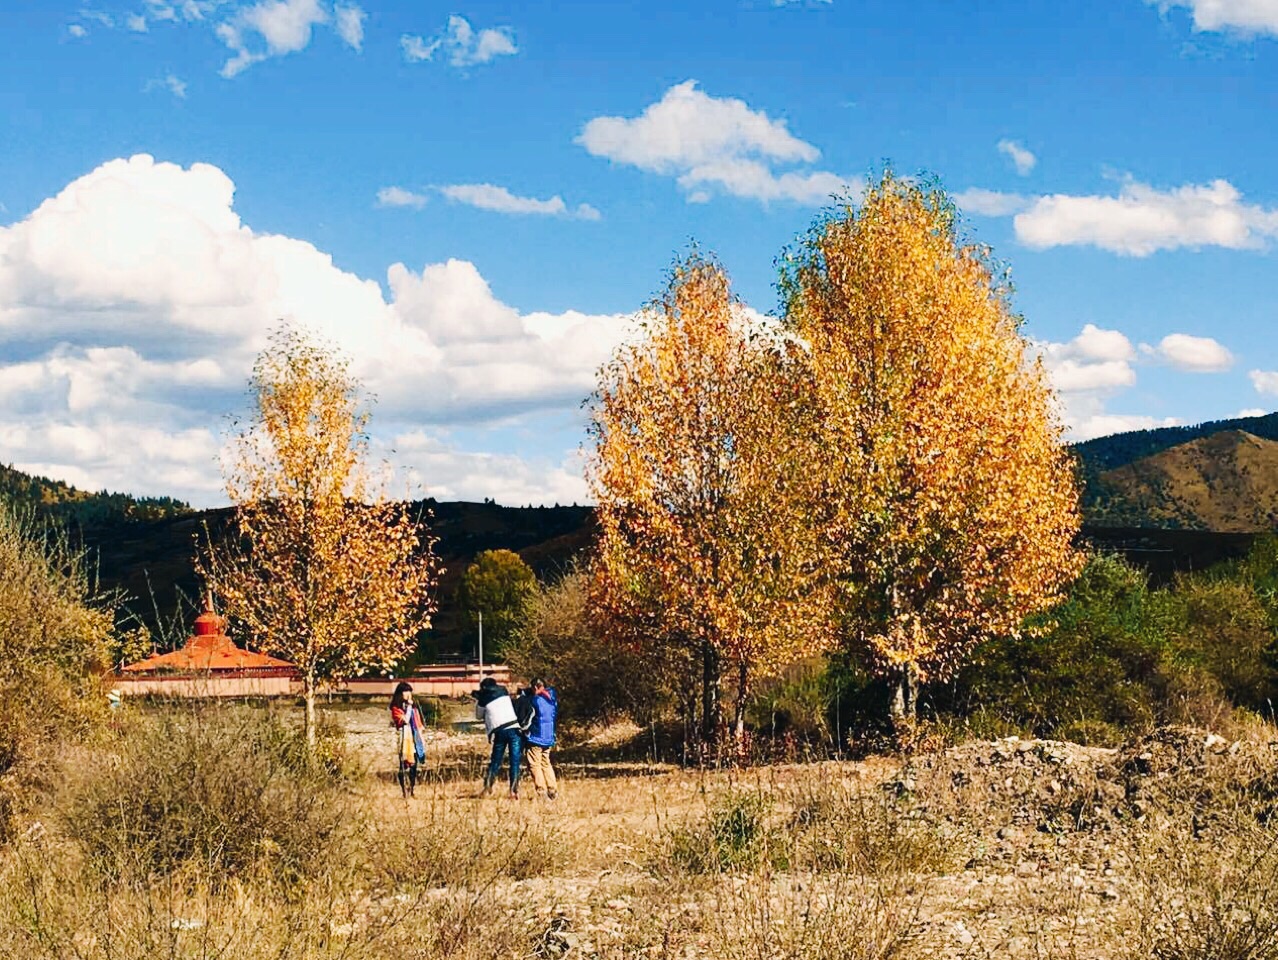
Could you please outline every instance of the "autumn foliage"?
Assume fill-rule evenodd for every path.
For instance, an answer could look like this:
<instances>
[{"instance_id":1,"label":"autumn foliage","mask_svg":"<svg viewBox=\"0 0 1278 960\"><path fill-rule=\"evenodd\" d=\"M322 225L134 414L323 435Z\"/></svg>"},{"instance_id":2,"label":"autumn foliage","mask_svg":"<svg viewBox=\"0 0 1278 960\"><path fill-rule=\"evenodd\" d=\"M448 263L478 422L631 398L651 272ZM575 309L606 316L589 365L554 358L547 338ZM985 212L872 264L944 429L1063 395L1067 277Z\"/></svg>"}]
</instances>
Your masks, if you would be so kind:
<instances>
[{"instance_id":1,"label":"autumn foliage","mask_svg":"<svg viewBox=\"0 0 1278 960\"><path fill-rule=\"evenodd\" d=\"M197 563L232 619L259 648L296 663L302 675L308 739L314 740L314 701L318 684L336 678L392 668L412 649L419 632L429 626L434 604L430 593L438 573L432 545L407 503L389 500L367 466L366 412L361 407L360 390L341 357L287 327L276 334L255 365L251 382L256 415L237 432L226 474L227 494L235 506L236 533L208 546Z\"/></svg>"},{"instance_id":2,"label":"autumn foliage","mask_svg":"<svg viewBox=\"0 0 1278 960\"><path fill-rule=\"evenodd\" d=\"M621 348L602 373L593 409L594 458L589 476L598 505L600 539L593 583L594 602L620 643L649 648L655 666L701 672L703 732L714 728L720 680L728 677L737 691L737 731L750 682L836 644L896 686L895 713L913 713L917 682L946 677L983 641L1018 635L1027 619L1055 604L1082 564L1073 544L1080 523L1072 464L1062 446L1052 393L1010 306L1008 286L985 250L959 241L954 208L942 192L886 174L857 206L835 208L782 261L783 324L781 330L748 316L733 299L722 268L696 255L677 266L640 339Z\"/></svg>"},{"instance_id":3,"label":"autumn foliage","mask_svg":"<svg viewBox=\"0 0 1278 960\"><path fill-rule=\"evenodd\" d=\"M1009 302L1009 288L983 248L962 244L956 233L956 212L943 193L887 174L856 207L843 206L828 217L785 259L782 286L789 329L807 345L821 455L812 467L821 472L824 491L817 521L825 533L827 571L838 588L837 616L844 642L881 673L899 681L896 709L912 712L915 681L946 676L981 641L1017 634L1026 618L1054 604L1081 567L1073 544L1080 522L1071 462L1062 446L1051 392L1041 365L1031 354Z\"/></svg>"},{"instance_id":4,"label":"autumn foliage","mask_svg":"<svg viewBox=\"0 0 1278 960\"><path fill-rule=\"evenodd\" d=\"M592 411L595 447L589 475L600 531L594 595L620 637L649 651L654 662L683 675L686 690L700 674L702 731L713 736L719 721L719 688L726 673L737 692L736 723L739 732L750 681L823 644L824 595L813 542L801 520L810 490L805 466L788 446L790 413L798 413L799 364L777 339L752 334L720 265L695 255L676 265L665 293L651 306L643 336L620 350L603 372Z\"/></svg>"}]
</instances>

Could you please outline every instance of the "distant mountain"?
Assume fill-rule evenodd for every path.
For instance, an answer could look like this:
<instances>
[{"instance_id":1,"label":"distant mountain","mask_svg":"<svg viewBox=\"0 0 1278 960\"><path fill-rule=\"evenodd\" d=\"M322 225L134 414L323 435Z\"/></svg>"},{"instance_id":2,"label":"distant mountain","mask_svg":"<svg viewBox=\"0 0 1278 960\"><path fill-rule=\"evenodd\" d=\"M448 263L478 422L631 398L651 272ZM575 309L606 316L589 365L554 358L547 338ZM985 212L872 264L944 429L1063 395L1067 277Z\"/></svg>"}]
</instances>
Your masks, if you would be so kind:
<instances>
[{"instance_id":1,"label":"distant mountain","mask_svg":"<svg viewBox=\"0 0 1278 960\"><path fill-rule=\"evenodd\" d=\"M1083 507L1088 537L1166 571L1199 566L1212 557L1236 555L1249 541L1246 532L1278 530L1278 415L1272 415L1120 434L1075 445L1084 486ZM207 525L215 536L229 520L230 510L195 511L179 500L80 491L70 485L0 466L0 497L63 526L96 555L102 587L124 589L136 614L165 632L182 631L194 611L181 598L194 599L197 589L192 563L195 536ZM544 581L562 570L587 548L593 536L593 510L582 506L506 508L493 503L426 501L415 506L431 515L430 524L445 571L437 590L438 612L426 654L470 651L472 640L460 620L455 596L462 572L479 551L502 548L517 551Z\"/></svg>"},{"instance_id":2,"label":"distant mountain","mask_svg":"<svg viewBox=\"0 0 1278 960\"><path fill-rule=\"evenodd\" d=\"M436 590L438 609L429 638L429 654L467 652L472 641L462 624L455 596L462 574L478 552L505 547L519 553L542 580L553 579L589 544L592 534L592 508L576 506L506 508L491 502L439 502L426 499L413 505L438 541L434 550L445 568ZM196 540L206 528L214 538L222 534L231 518L231 509L223 508L172 516L138 524L86 524L78 531L83 543L95 555L101 584L106 589L120 588L131 599L128 607L157 633L170 635L170 641L181 639L195 611L193 607L199 586L192 566Z\"/></svg>"},{"instance_id":3,"label":"distant mountain","mask_svg":"<svg viewBox=\"0 0 1278 960\"><path fill-rule=\"evenodd\" d=\"M168 497L138 497L117 493L84 491L60 481L24 473L10 466L0 464L0 498L21 511L31 511L38 518L71 525L102 524L136 521L148 522L191 513L191 507L182 501Z\"/></svg>"},{"instance_id":4,"label":"distant mountain","mask_svg":"<svg viewBox=\"0 0 1278 960\"><path fill-rule=\"evenodd\" d=\"M1155 527L1240 533L1278 530L1278 442L1236 429L1228 429L1185 442L1099 474L1095 481L1089 520L1114 526Z\"/></svg>"},{"instance_id":5,"label":"distant mountain","mask_svg":"<svg viewBox=\"0 0 1278 960\"><path fill-rule=\"evenodd\" d=\"M1191 426L1181 426L1126 432L1098 438L1076 444L1072 447L1087 468L1097 474L1126 465L1179 445L1226 431L1243 431L1259 438L1278 441L1278 411L1267 415L1206 422Z\"/></svg>"}]
</instances>

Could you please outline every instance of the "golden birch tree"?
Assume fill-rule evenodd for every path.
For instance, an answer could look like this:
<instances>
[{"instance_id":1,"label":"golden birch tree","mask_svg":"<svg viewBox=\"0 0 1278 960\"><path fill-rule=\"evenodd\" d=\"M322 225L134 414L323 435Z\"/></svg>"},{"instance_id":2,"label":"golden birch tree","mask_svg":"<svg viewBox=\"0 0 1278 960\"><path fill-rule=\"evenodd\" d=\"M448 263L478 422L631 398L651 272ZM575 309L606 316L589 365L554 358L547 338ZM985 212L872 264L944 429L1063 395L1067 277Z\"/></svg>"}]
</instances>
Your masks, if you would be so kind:
<instances>
[{"instance_id":1,"label":"golden birch tree","mask_svg":"<svg viewBox=\"0 0 1278 960\"><path fill-rule=\"evenodd\" d=\"M631 639L684 646L700 670L702 735L714 737L720 721L720 681L730 676L736 692L735 729L741 735L750 682L824 645L821 586L814 545L797 519L807 510L808 466L784 442L787 411L799 411L795 360L779 341L751 334L722 267L695 254L675 267L666 291L652 306L643 337L621 348L602 372L592 411L593 460L588 474L599 523L597 590L614 623L632 623Z\"/></svg>"},{"instance_id":2,"label":"golden birch tree","mask_svg":"<svg viewBox=\"0 0 1278 960\"><path fill-rule=\"evenodd\" d=\"M406 502L389 500L367 466L367 412L362 405L360 384L349 375L347 361L294 329L278 330L254 366L251 382L256 414L236 431L226 471L226 490L235 508L235 524L217 542L208 544L196 562L230 617L258 648L296 663L302 677L307 742L315 742L315 695L321 683L375 669L388 670L410 653L419 632L429 626L433 607L431 591L438 575L433 543Z\"/></svg>"},{"instance_id":3,"label":"golden birch tree","mask_svg":"<svg viewBox=\"0 0 1278 960\"><path fill-rule=\"evenodd\" d=\"M809 346L815 413L823 438L815 468L823 474L822 510L815 521L825 530L828 569L839 590L838 614L844 641L897 685L892 712L913 714L917 681L946 676L978 642L1017 633L1026 617L1053 604L1081 567L1073 542L1080 523L1072 464L1062 446L1054 402L1044 371L1020 333L1005 276L994 270L987 249L963 244L957 236L955 210L943 192L887 174L868 191L859 207L845 206L818 223L806 240L783 258L781 287L789 328Z\"/></svg>"}]
</instances>

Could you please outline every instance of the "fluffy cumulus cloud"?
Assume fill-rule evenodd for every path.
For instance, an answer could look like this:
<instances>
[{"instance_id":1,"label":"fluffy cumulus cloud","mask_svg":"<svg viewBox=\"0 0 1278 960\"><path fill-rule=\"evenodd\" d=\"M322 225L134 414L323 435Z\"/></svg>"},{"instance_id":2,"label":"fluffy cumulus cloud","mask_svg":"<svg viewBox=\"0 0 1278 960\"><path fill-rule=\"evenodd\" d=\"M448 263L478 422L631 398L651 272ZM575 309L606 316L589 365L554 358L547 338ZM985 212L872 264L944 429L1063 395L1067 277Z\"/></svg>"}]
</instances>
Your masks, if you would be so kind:
<instances>
[{"instance_id":1,"label":"fluffy cumulus cloud","mask_svg":"<svg viewBox=\"0 0 1278 960\"><path fill-rule=\"evenodd\" d=\"M178 495L206 504L220 498L218 455L223 414L244 407L244 387L254 357L280 319L304 325L351 357L354 371L378 399L375 418L383 444L420 431L425 440L397 445L397 463L418 471L433 494L431 470L440 471L450 496L488 495L511 503L582 499L572 471L560 463L549 464L544 496L533 495L537 471L512 455L482 455L450 447L444 428L572 415L593 386L593 373L631 326L631 317L523 313L498 299L473 264L455 260L415 269L396 263L387 270L388 298L379 284L337 268L328 254L301 240L254 231L234 210L234 184L222 171L205 163L184 167L137 156L109 162L70 184L24 219L0 230L0 398L9 414L0 430L0 458L86 486Z\"/></svg>"},{"instance_id":2,"label":"fluffy cumulus cloud","mask_svg":"<svg viewBox=\"0 0 1278 960\"><path fill-rule=\"evenodd\" d=\"M1014 217L1017 238L1030 247L1043 248L1072 245L1090 245L1121 254L1142 257L1160 250L1216 246L1234 249L1259 248L1278 233L1278 210L1245 203L1237 189L1224 179L1207 184L1187 185L1165 191L1132 180L1124 184L1117 196L1053 195L1040 197Z\"/></svg>"},{"instance_id":3,"label":"fluffy cumulus cloud","mask_svg":"<svg viewBox=\"0 0 1278 960\"><path fill-rule=\"evenodd\" d=\"M366 12L356 5L337 6L334 15L334 24L336 32L343 42L356 51L362 50Z\"/></svg>"},{"instance_id":4,"label":"fluffy cumulus cloud","mask_svg":"<svg viewBox=\"0 0 1278 960\"><path fill-rule=\"evenodd\" d=\"M1138 349L1127 336L1118 331L1103 329L1088 323L1074 339L1063 343L1037 343L1035 347L1057 392L1061 415L1071 440L1084 440L1115 433L1180 424L1177 418L1158 418L1147 415L1116 413L1109 410L1108 405L1115 395L1136 384L1137 378L1136 364L1151 348ZM1185 335L1173 335L1163 340L1178 343Z\"/></svg>"},{"instance_id":5,"label":"fluffy cumulus cloud","mask_svg":"<svg viewBox=\"0 0 1278 960\"><path fill-rule=\"evenodd\" d=\"M1133 385L1136 381L1136 373L1132 363L1138 353L1130 340L1119 331L1102 329L1092 324L1086 324L1074 339L1064 343L1043 343L1036 345L1056 389L1062 393L1088 393L1108 391Z\"/></svg>"},{"instance_id":6,"label":"fluffy cumulus cloud","mask_svg":"<svg viewBox=\"0 0 1278 960\"><path fill-rule=\"evenodd\" d=\"M714 98L698 88L695 79L672 86L661 98L634 117L600 116L586 123L576 141L593 155L618 163L677 178L691 202L705 202L717 191L764 202L783 200L815 205L827 202L832 195L861 188L860 180L808 168L820 158L819 149L791 134L785 121L772 118L735 98Z\"/></svg>"},{"instance_id":7,"label":"fluffy cumulus cloud","mask_svg":"<svg viewBox=\"0 0 1278 960\"><path fill-rule=\"evenodd\" d=\"M1037 164L1037 158L1035 154L1017 142L1009 139L1002 139L997 145L998 151L1010 159L1018 174L1024 176L1029 174Z\"/></svg>"},{"instance_id":8,"label":"fluffy cumulus cloud","mask_svg":"<svg viewBox=\"0 0 1278 960\"><path fill-rule=\"evenodd\" d=\"M501 56L510 56L518 53L513 31L507 26L476 30L466 18L451 14L442 32L428 41L419 35L405 34L401 37L401 46L405 59L411 62L434 61L438 55L453 67L464 68L488 63Z\"/></svg>"},{"instance_id":9,"label":"fluffy cumulus cloud","mask_svg":"<svg viewBox=\"0 0 1278 960\"><path fill-rule=\"evenodd\" d=\"M440 192L450 200L481 209L508 214L554 216L586 220L599 220L601 216L598 210L588 204L582 203L570 209L558 194L545 200L515 195L504 187L491 184L458 184L439 187Z\"/></svg>"},{"instance_id":10,"label":"fluffy cumulus cloud","mask_svg":"<svg viewBox=\"0 0 1278 960\"><path fill-rule=\"evenodd\" d=\"M1165 336L1155 348L1143 344L1143 352L1182 371L1201 373L1222 372L1232 369L1234 357L1228 349L1212 338L1194 336L1181 333L1176 333Z\"/></svg>"},{"instance_id":11,"label":"fluffy cumulus cloud","mask_svg":"<svg viewBox=\"0 0 1278 960\"><path fill-rule=\"evenodd\" d=\"M1248 36L1262 34L1278 37L1278 2L1274 0L1146 0L1150 4L1155 5L1165 12L1174 8L1185 9L1191 13L1195 30L1206 32L1228 32Z\"/></svg>"},{"instance_id":12,"label":"fluffy cumulus cloud","mask_svg":"<svg viewBox=\"0 0 1278 960\"><path fill-rule=\"evenodd\" d=\"M1259 394L1278 395L1278 371L1253 370L1249 372L1249 377L1254 387Z\"/></svg>"}]
</instances>

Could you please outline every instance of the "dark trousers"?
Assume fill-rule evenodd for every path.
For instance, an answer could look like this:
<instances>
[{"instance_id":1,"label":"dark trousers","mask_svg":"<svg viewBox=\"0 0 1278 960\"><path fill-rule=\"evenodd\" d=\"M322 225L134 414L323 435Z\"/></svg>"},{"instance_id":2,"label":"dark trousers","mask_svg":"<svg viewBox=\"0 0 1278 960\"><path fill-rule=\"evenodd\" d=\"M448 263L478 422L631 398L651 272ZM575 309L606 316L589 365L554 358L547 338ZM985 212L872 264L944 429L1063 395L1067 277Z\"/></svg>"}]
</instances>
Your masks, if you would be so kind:
<instances>
[{"instance_id":1,"label":"dark trousers","mask_svg":"<svg viewBox=\"0 0 1278 960\"><path fill-rule=\"evenodd\" d=\"M492 739L492 753L485 780L485 787L491 787L497 780L505 753L509 748L510 756L510 768L509 783L511 792L516 792L521 771L522 755L522 736L518 728L512 726L495 732Z\"/></svg>"},{"instance_id":2,"label":"dark trousers","mask_svg":"<svg viewBox=\"0 0 1278 960\"><path fill-rule=\"evenodd\" d=\"M415 793L415 787L418 777L418 763L410 763L401 762L398 774L398 780L403 794L407 797Z\"/></svg>"}]
</instances>

